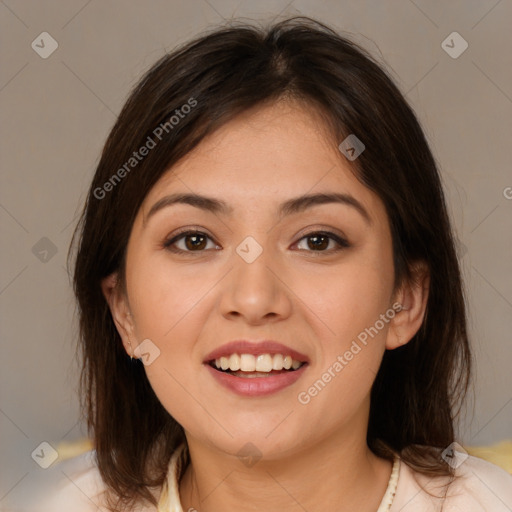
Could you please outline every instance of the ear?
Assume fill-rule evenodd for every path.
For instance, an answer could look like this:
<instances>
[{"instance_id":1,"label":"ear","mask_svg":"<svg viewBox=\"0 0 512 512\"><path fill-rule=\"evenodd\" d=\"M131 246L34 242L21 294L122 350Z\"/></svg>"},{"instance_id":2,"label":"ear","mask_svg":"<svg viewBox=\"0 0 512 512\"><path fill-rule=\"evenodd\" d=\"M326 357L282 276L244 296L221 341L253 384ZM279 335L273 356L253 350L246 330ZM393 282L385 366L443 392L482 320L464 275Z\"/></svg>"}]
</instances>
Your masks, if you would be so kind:
<instances>
[{"instance_id":1,"label":"ear","mask_svg":"<svg viewBox=\"0 0 512 512\"><path fill-rule=\"evenodd\" d=\"M131 346L131 339L134 339L134 326L133 319L125 292L121 288L119 281L117 271L102 280L101 285L102 291L108 304L115 324L123 343L123 345L128 355L133 356L133 350Z\"/></svg>"},{"instance_id":2,"label":"ear","mask_svg":"<svg viewBox=\"0 0 512 512\"><path fill-rule=\"evenodd\" d=\"M393 304L393 309L397 311L393 319L391 320L386 339L386 349L392 350L406 344L411 340L421 327L425 314L429 294L430 276L426 262L416 262L411 269L411 280L406 280L394 295ZM400 304L401 308L397 306Z\"/></svg>"}]
</instances>

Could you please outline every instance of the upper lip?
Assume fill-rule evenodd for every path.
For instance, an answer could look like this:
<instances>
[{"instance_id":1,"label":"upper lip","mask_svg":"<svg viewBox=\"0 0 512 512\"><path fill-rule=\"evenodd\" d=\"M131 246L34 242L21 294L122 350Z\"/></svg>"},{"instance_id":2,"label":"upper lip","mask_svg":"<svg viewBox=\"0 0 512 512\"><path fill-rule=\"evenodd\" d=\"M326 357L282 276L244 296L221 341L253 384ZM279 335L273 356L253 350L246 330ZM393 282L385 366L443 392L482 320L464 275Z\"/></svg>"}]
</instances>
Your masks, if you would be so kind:
<instances>
[{"instance_id":1,"label":"upper lip","mask_svg":"<svg viewBox=\"0 0 512 512\"><path fill-rule=\"evenodd\" d=\"M207 355L204 362L208 363L223 356L227 357L233 354L251 354L255 356L266 354L281 354L285 356L288 355L292 357L292 359L302 362L309 362L309 358L305 355L281 343L270 340L265 340L257 342L253 342L245 340L236 340L225 344L217 348Z\"/></svg>"}]
</instances>

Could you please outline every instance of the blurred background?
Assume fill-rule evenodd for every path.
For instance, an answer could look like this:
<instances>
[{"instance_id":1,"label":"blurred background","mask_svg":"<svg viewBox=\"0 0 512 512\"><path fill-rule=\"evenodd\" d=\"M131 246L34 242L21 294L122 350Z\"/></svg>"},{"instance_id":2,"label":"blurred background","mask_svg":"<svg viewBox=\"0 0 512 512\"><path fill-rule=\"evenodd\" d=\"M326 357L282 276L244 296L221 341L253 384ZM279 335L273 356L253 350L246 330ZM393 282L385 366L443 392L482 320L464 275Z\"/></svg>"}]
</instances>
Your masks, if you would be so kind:
<instances>
[{"instance_id":1,"label":"blurred background","mask_svg":"<svg viewBox=\"0 0 512 512\"><path fill-rule=\"evenodd\" d=\"M463 414L458 439L465 447L491 445L512 438L512 177L512 35L510 31L512 4L511 0L389 0L323 0L193 0L183 1L59 0L35 2L27 0L1 0L0 5L1 65L0 91L1 111L1 163L0 222L2 245L0 277L1 336L0 417L1 442L0 509L25 492L45 467L84 448L85 430L78 417L75 307L65 262L69 243L103 144L132 86L159 57L194 35L233 18L266 22L294 15L308 15L322 20L365 47L386 67L418 115L440 168L455 228L467 290L471 336L476 363L473 395Z\"/></svg>"}]
</instances>

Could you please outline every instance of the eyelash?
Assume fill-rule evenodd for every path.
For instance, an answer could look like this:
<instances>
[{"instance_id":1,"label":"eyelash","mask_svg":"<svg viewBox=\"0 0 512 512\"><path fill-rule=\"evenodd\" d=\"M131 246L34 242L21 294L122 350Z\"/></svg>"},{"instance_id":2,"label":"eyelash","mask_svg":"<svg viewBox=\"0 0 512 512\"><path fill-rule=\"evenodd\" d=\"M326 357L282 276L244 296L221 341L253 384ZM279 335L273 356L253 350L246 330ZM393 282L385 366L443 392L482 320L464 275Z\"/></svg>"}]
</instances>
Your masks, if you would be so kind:
<instances>
[{"instance_id":1,"label":"eyelash","mask_svg":"<svg viewBox=\"0 0 512 512\"><path fill-rule=\"evenodd\" d=\"M302 236L297 243L305 239L320 235L328 238L338 244L338 247L334 249L317 251L313 250L305 250L305 252L310 252L316 255L329 254L343 250L350 247L351 245L347 240L334 233L327 231L312 231ZM172 246L180 240L192 235L202 235L213 241L214 241L210 236L203 232L198 230L186 230L177 234L163 243L163 247L169 251L175 253L183 254L184 253L204 252L207 250L205 249L197 251L183 250Z\"/></svg>"}]
</instances>

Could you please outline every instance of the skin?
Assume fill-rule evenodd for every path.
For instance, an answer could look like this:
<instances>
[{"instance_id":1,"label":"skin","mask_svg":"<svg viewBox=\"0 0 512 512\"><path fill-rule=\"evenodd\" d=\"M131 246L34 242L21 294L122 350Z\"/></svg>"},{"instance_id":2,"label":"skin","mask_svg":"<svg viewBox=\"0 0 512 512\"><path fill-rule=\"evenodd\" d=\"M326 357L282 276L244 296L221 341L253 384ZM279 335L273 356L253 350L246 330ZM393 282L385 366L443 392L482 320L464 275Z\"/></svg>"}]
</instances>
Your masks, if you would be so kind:
<instances>
[{"instance_id":1,"label":"skin","mask_svg":"<svg viewBox=\"0 0 512 512\"><path fill-rule=\"evenodd\" d=\"M419 266L416 284L406 283L397 290L393 290L392 242L387 214L380 198L360 183L317 116L296 104L283 101L248 111L220 128L164 175L147 195L134 223L127 250L126 293L122 292L115 273L103 282L103 289L128 355L142 340L150 339L161 353L145 370L153 388L166 410L184 427L192 461L179 485L183 511L193 507L201 512L236 510L296 511L310 510L376 512L391 473L391 463L372 454L366 443L371 387L384 353L410 341L422 323L427 299L428 274ZM217 384L202 363L208 352L234 339L274 339L307 355L311 361L303 376L294 384L267 397L241 397ZM397 301L404 307L306 406L297 400L349 347L358 334L374 324ZM368 222L354 206L334 203L318 205L298 213L279 218L276 208L289 198L320 192L349 194L362 204L369 216ZM168 206L147 217L154 203L174 192L197 193L222 199L234 209L232 215L214 214L186 204ZM163 245L182 227L194 227L208 235L201 250L194 250L189 238L188 253L175 254ZM337 242L327 239L320 250L305 235L327 230L347 238L351 246L337 251ZM247 236L252 236L264 250L254 262L248 264L235 250ZM250 441L263 457L251 467L245 466L236 453ZM186 252L186 238L173 244Z\"/></svg>"}]
</instances>

